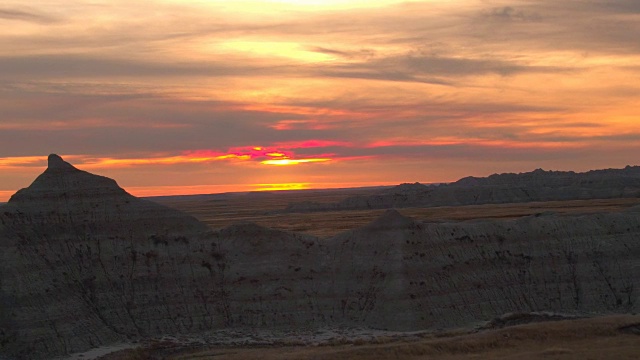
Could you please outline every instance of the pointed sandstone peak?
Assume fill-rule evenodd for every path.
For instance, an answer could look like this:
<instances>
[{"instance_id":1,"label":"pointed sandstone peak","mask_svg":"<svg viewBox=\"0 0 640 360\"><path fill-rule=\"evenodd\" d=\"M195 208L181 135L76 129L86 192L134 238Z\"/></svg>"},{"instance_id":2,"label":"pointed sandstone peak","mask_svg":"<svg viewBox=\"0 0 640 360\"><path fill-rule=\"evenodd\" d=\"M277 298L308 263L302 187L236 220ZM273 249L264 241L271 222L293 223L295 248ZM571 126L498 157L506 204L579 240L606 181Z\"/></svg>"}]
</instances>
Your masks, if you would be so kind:
<instances>
[{"instance_id":1,"label":"pointed sandstone peak","mask_svg":"<svg viewBox=\"0 0 640 360\"><path fill-rule=\"evenodd\" d=\"M92 199L92 201L100 201L105 197L130 195L120 188L114 180L106 177L97 175L78 169L69 163L65 161L57 154L50 154L48 157L48 167L42 174L37 177L29 187L20 190L10 198L9 203L26 202L36 202L45 199L64 199L65 202L71 199Z\"/></svg>"},{"instance_id":2,"label":"pointed sandstone peak","mask_svg":"<svg viewBox=\"0 0 640 360\"><path fill-rule=\"evenodd\" d=\"M77 170L74 166L67 162L62 159L63 158L56 154L50 154L48 157L48 169L53 170Z\"/></svg>"}]
</instances>

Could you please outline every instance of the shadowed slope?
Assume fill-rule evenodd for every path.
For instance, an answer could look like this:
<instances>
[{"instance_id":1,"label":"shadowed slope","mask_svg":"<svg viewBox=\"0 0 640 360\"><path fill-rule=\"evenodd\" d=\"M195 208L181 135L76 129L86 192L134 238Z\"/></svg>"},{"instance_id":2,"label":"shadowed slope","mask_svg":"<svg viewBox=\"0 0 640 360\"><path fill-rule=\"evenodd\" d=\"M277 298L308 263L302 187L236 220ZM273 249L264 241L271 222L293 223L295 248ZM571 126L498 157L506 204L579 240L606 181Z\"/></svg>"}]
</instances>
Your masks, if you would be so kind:
<instances>
[{"instance_id":1,"label":"shadowed slope","mask_svg":"<svg viewBox=\"0 0 640 360\"><path fill-rule=\"evenodd\" d=\"M55 154L51 154L48 158L48 167L41 175L37 177L31 185L27 188L20 190L10 198L9 204L21 204L32 200L41 201L45 199L77 199L75 200L88 199L94 197L122 197L128 195L124 190L117 185L116 181L109 178L92 174L78 169L66 162L59 156Z\"/></svg>"},{"instance_id":2,"label":"shadowed slope","mask_svg":"<svg viewBox=\"0 0 640 360\"><path fill-rule=\"evenodd\" d=\"M215 263L216 246L207 227L192 217L155 203L138 199L128 194L111 179L82 171L65 162L58 155L50 155L48 169L27 188L19 190L2 209L2 255L0 293L1 301L11 310L0 325L4 333L2 352L21 358L31 359L72 352L130 338L168 332L200 331L222 322L215 309L217 302L211 294L217 294L219 283L216 271L212 273L200 265L205 261ZM212 298L203 299L203 293Z\"/></svg>"}]
</instances>

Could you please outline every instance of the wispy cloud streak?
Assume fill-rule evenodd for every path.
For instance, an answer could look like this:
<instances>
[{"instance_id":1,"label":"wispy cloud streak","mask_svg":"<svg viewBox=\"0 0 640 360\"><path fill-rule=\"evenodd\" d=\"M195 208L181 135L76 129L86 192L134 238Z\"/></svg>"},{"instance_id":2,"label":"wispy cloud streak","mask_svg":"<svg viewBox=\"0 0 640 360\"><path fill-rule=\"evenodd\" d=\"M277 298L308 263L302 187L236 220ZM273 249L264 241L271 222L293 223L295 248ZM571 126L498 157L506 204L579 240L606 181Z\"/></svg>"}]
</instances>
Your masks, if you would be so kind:
<instances>
[{"instance_id":1,"label":"wispy cloud streak","mask_svg":"<svg viewBox=\"0 0 640 360\"><path fill-rule=\"evenodd\" d=\"M0 8L0 145L0 167L3 171L2 191L22 187L45 162L43 156L51 152L67 154L82 167L115 176L136 189L181 186L228 186L231 182L277 184L358 183L452 179L464 169L479 175L491 171L514 171L540 167L577 169L619 166L638 162L632 155L640 150L639 96L640 92L640 7L635 0L505 1L330 1L316 7L294 2L150 1L140 2L36 1L27 6L16 0L7 0Z\"/></svg>"}]
</instances>

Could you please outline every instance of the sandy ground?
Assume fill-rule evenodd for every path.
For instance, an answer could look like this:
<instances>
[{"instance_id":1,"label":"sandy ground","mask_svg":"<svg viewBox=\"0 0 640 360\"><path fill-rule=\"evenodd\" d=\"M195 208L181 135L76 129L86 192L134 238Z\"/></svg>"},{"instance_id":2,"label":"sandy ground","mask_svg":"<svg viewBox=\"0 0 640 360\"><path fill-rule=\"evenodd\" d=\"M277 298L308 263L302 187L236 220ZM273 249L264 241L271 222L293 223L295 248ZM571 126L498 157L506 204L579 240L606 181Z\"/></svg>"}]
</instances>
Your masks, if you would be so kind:
<instances>
[{"instance_id":1,"label":"sandy ground","mask_svg":"<svg viewBox=\"0 0 640 360\"><path fill-rule=\"evenodd\" d=\"M354 341L371 343L381 339L410 340L416 340L428 335L428 331L406 332L398 332L349 327L343 328L303 329L259 329L241 328L217 330L195 335L167 336L156 338L148 339L136 344L121 344L94 349L88 352L75 354L64 359L74 360L81 359L129 359L129 357L119 357L119 354L134 354L138 352L145 352L150 349L154 349L161 353L179 352L185 349L231 348L231 349L275 347L279 348L304 347L315 347L336 344L352 343Z\"/></svg>"},{"instance_id":2,"label":"sandy ground","mask_svg":"<svg viewBox=\"0 0 640 360\"><path fill-rule=\"evenodd\" d=\"M62 360L87 360L98 359L106 355L114 353L125 350L135 349L141 346L141 344L124 343L122 344L116 344L92 349L86 352L72 354L68 356L64 357L56 358Z\"/></svg>"},{"instance_id":3,"label":"sandy ground","mask_svg":"<svg viewBox=\"0 0 640 360\"><path fill-rule=\"evenodd\" d=\"M244 330L215 332L199 338L178 338L168 337L147 342L141 348L116 352L101 358L103 360L150 359L248 360L252 359L267 360L283 359L344 360L430 359L441 360L466 359L514 359L521 360L538 359L575 360L602 359L640 359L640 315L617 315L584 319L532 323L487 330L461 329L438 333L426 332L398 333L357 329L328 329L311 332L261 332Z\"/></svg>"}]
</instances>

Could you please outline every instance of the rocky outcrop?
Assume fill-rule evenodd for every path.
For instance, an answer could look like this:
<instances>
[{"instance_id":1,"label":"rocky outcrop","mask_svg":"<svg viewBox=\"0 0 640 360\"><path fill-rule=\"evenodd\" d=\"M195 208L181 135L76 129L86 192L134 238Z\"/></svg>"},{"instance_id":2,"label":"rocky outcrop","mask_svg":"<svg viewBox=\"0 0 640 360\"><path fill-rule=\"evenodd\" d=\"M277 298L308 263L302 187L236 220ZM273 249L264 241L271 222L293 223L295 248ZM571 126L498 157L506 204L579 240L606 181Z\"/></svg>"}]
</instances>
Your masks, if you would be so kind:
<instances>
[{"instance_id":1,"label":"rocky outcrop","mask_svg":"<svg viewBox=\"0 0 640 360\"><path fill-rule=\"evenodd\" d=\"M304 212L418 207L447 206L512 203L542 201L602 199L640 197L640 166L628 166L623 169L596 170L583 173L536 170L531 172L516 174L496 174L485 178L467 177L450 184L433 185L411 184L402 184L374 195L349 197L337 203L306 202L289 204L283 212Z\"/></svg>"},{"instance_id":2,"label":"rocky outcrop","mask_svg":"<svg viewBox=\"0 0 640 360\"><path fill-rule=\"evenodd\" d=\"M230 325L260 327L288 327L311 326L331 322L325 312L332 300L329 295L330 277L327 256L328 249L321 239L309 235L290 233L263 227L250 223L229 226L216 233L216 239L226 259L224 277L224 283L229 292L229 309Z\"/></svg>"},{"instance_id":3,"label":"rocky outcrop","mask_svg":"<svg viewBox=\"0 0 640 360\"><path fill-rule=\"evenodd\" d=\"M1 210L0 303L3 307L0 322L2 351L18 358L36 358L72 352L130 338L165 333L193 332L223 325L223 319L217 316L222 298L218 268L221 257L211 231L194 218L172 209L133 197L120 188L113 180L78 170L55 155L50 155L48 169L27 188L17 192Z\"/></svg>"},{"instance_id":4,"label":"rocky outcrop","mask_svg":"<svg viewBox=\"0 0 640 360\"><path fill-rule=\"evenodd\" d=\"M410 330L430 328L444 328L469 324L504 313L547 311L566 313L589 313L632 312L640 310L640 213L634 211L584 216L541 215L506 221L487 221L444 223L422 223L405 218L394 210L390 211L371 225L328 240L338 249L335 264L339 269L337 278L351 278L341 293L347 310L352 317L362 319L370 326L399 330Z\"/></svg>"},{"instance_id":5,"label":"rocky outcrop","mask_svg":"<svg viewBox=\"0 0 640 360\"><path fill-rule=\"evenodd\" d=\"M274 230L247 223L213 231L188 215L130 196L112 180L80 171L53 154L47 170L28 187L15 194L9 203L0 208L0 356L19 359L47 358L111 343L166 334L200 333L212 329L235 327L294 328L346 325L393 330L419 330L457 327L484 322L506 313L555 312L570 314L624 313L640 311L640 210L636 207L623 212L580 216L539 215L512 220L433 223L415 221L391 209L369 225L326 239ZM415 193L425 189L411 184L406 190Z\"/></svg>"}]
</instances>

